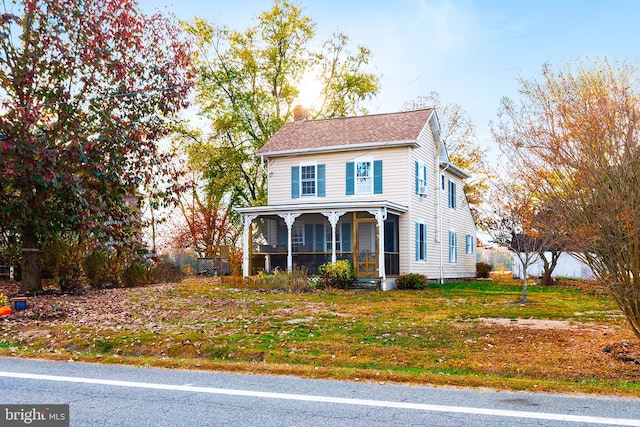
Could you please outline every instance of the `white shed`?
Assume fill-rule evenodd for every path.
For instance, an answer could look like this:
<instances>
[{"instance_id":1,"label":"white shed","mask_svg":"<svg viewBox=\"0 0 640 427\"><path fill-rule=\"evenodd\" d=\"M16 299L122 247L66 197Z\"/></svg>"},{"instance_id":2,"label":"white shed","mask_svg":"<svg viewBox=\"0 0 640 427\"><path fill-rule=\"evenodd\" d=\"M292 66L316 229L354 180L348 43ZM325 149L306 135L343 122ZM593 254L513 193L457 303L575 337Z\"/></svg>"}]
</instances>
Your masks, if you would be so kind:
<instances>
[{"instance_id":1,"label":"white shed","mask_svg":"<svg viewBox=\"0 0 640 427\"><path fill-rule=\"evenodd\" d=\"M578 279L595 280L595 275L589 266L577 258L570 252L562 252L558 260L556 267L552 273L552 277L562 277L574 279ZM541 277L544 267L542 259L537 255L527 270L529 277ZM512 254L513 265L512 270L514 278L523 278L523 266L516 254ZM551 260L551 252L545 252L545 259Z\"/></svg>"}]
</instances>

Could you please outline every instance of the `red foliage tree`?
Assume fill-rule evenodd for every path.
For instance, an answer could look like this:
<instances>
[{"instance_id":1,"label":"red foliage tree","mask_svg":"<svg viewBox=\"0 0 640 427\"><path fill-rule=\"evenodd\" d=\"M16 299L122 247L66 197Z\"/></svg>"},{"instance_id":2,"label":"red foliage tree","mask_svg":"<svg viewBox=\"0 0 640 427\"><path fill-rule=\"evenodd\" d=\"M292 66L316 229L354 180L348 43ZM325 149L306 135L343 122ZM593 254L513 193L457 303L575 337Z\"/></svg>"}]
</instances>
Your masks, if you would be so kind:
<instances>
[{"instance_id":1,"label":"red foliage tree","mask_svg":"<svg viewBox=\"0 0 640 427\"><path fill-rule=\"evenodd\" d=\"M25 0L5 5L0 14L0 223L6 228L13 228L21 236L23 272L22 293L42 290L40 279L39 248L42 242L69 231L97 239L114 238L133 213L125 204L142 185L156 183L158 174L162 175L166 159L158 151L156 140L170 133L171 125L166 119L185 106L193 75L190 65L191 50L175 23L159 14L150 16L141 13L135 0Z\"/></svg>"}]
</instances>

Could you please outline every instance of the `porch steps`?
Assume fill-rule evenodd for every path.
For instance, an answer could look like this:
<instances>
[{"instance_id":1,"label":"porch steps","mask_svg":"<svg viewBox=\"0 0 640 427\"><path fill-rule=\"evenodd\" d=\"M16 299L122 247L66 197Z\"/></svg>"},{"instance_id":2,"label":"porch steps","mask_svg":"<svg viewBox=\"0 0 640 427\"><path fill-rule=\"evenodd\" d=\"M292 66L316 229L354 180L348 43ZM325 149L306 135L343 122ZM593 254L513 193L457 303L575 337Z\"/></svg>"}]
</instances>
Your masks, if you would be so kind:
<instances>
[{"instance_id":1,"label":"porch steps","mask_svg":"<svg viewBox=\"0 0 640 427\"><path fill-rule=\"evenodd\" d=\"M349 289L354 290L381 290L381 278L356 278L349 287Z\"/></svg>"}]
</instances>

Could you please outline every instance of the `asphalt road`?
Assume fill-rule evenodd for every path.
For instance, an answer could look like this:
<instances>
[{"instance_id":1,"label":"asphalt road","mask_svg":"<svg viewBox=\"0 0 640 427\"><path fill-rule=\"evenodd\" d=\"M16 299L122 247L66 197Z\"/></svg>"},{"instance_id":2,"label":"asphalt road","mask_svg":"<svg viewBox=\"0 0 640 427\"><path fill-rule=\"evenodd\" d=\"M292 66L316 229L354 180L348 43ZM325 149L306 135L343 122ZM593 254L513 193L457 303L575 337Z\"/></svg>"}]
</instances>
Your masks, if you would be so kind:
<instances>
[{"instance_id":1,"label":"asphalt road","mask_svg":"<svg viewBox=\"0 0 640 427\"><path fill-rule=\"evenodd\" d=\"M500 392L494 391L303 379L293 377L250 375L78 363L0 358L0 404L69 404L71 426L314 426L547 426L640 425L640 399L570 395Z\"/></svg>"}]
</instances>

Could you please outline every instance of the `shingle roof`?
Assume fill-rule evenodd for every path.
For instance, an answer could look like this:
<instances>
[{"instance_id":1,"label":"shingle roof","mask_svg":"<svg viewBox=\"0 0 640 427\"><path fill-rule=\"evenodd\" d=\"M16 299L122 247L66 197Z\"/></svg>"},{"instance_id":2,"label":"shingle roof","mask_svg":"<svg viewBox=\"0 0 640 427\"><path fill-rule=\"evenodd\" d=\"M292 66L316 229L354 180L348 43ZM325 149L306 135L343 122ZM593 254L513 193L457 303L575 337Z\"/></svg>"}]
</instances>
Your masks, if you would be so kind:
<instances>
[{"instance_id":1,"label":"shingle roof","mask_svg":"<svg viewBox=\"0 0 640 427\"><path fill-rule=\"evenodd\" d=\"M413 111L319 120L309 120L287 123L259 150L258 154L267 155L285 152L290 153L294 152L354 146L406 141L415 141L431 116L433 109L422 109Z\"/></svg>"}]
</instances>

